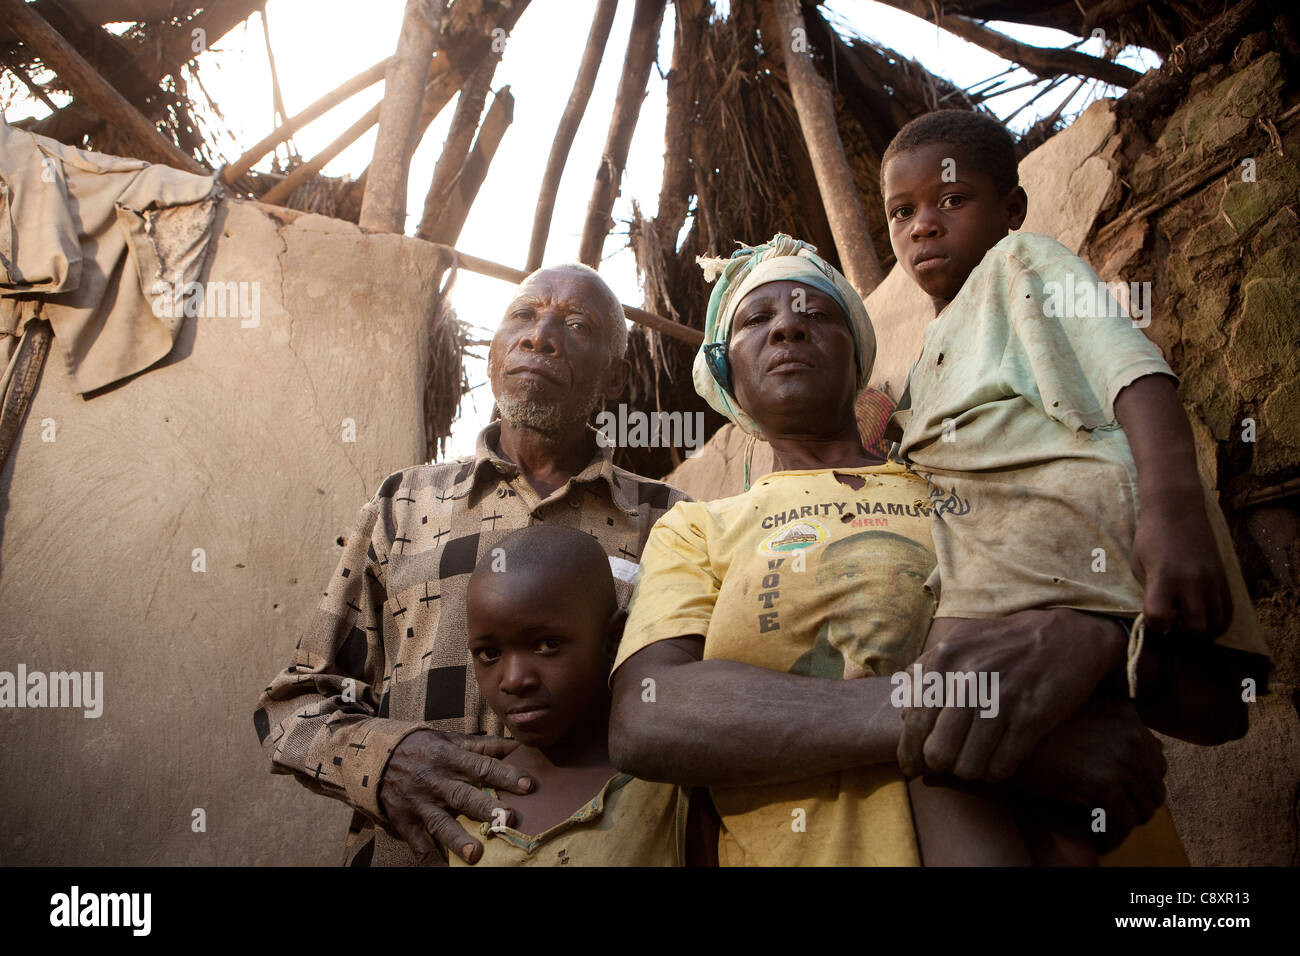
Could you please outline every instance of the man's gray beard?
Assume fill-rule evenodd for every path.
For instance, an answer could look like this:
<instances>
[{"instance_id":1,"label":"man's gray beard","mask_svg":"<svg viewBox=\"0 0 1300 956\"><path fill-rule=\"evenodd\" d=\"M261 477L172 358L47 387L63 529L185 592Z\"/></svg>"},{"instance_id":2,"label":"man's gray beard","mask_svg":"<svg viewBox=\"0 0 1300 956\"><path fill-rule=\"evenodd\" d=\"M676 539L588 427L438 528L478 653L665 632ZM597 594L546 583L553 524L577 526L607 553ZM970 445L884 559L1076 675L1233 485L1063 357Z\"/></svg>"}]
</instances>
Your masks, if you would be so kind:
<instances>
[{"instance_id":1,"label":"man's gray beard","mask_svg":"<svg viewBox=\"0 0 1300 956\"><path fill-rule=\"evenodd\" d=\"M503 395L495 398L503 421L511 426L531 429L550 436L558 436L576 423L586 422L601 404L600 383L598 379L592 382L590 393L575 395L576 404L567 409L561 404L543 402L530 398Z\"/></svg>"}]
</instances>

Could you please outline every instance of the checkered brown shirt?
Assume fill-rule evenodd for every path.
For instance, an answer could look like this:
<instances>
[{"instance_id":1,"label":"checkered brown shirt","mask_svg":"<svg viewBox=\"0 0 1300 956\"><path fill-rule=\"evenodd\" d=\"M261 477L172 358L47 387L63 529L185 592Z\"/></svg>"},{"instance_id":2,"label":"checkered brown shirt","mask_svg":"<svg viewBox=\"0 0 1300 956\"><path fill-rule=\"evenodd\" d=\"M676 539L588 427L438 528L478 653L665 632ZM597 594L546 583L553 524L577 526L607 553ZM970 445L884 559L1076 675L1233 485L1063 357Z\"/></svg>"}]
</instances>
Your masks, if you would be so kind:
<instances>
[{"instance_id":1,"label":"checkered brown shirt","mask_svg":"<svg viewBox=\"0 0 1300 956\"><path fill-rule=\"evenodd\" d=\"M312 790L343 800L356 809L349 832L347 858L352 865L399 865L413 862L405 844L374 823L384 817L376 792L388 759L402 738L420 728L500 735L503 725L484 702L470 668L464 600L469 576L481 556L512 531L543 521L591 533L611 557L638 564L641 550L656 520L686 495L668 485L640 477L612 465L612 450L601 447L585 469L542 501L512 463L496 451L500 424L496 421L479 434L475 458L413 467L389 476L361 513L322 599L299 642L292 661L263 692L253 721L274 773L292 773ZM615 577L619 605L626 607L633 585Z\"/></svg>"}]
</instances>

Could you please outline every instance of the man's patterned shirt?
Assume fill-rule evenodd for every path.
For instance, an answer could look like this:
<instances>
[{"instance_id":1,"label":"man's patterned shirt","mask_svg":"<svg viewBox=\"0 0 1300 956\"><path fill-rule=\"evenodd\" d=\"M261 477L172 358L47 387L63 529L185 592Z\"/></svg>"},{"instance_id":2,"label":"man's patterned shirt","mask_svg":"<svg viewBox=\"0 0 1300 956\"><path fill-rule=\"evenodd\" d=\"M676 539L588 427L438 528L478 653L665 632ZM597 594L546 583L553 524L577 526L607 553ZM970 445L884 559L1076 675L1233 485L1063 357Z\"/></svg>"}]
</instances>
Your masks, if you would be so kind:
<instances>
[{"instance_id":1,"label":"man's patterned shirt","mask_svg":"<svg viewBox=\"0 0 1300 956\"><path fill-rule=\"evenodd\" d=\"M468 651L465 600L468 579L479 558L511 532L541 521L590 533L610 555L620 605L626 608L642 547L657 519L686 495L668 485L639 477L612 464L612 449L600 447L586 468L543 500L498 449L499 421L479 434L476 457L442 464L420 465L392 474L362 509L354 532L347 538L339 564L286 669L264 690L253 720L275 773L292 773L313 790L343 800L356 809L348 836L347 859L353 865L399 865L413 862L405 843L385 830L378 795L380 779L394 749L406 735L421 728L501 735L502 723L487 707L474 679Z\"/></svg>"}]
</instances>

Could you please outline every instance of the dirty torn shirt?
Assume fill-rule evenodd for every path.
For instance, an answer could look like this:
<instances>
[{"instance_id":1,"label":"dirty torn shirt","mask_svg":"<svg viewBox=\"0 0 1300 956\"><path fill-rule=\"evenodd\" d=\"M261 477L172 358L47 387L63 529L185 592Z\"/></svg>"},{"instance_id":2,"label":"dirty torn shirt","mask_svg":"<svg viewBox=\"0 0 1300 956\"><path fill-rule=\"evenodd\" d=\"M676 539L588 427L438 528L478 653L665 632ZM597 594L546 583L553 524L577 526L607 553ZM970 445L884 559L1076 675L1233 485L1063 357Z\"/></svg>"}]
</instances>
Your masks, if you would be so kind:
<instances>
[{"instance_id":1,"label":"dirty torn shirt","mask_svg":"<svg viewBox=\"0 0 1300 956\"><path fill-rule=\"evenodd\" d=\"M933 531L940 583L938 616L995 618L1033 607L1071 607L1103 613L1137 614L1144 594L1131 565L1138 504L1136 469L1129 444L1115 417L1114 401L1123 388L1147 374L1174 376L1168 364L1084 261L1052 237L1012 232L987 253L953 300L926 328L921 356L912 367L894 422L903 432L899 452L930 482L935 518Z\"/></svg>"},{"instance_id":2,"label":"dirty torn shirt","mask_svg":"<svg viewBox=\"0 0 1300 956\"><path fill-rule=\"evenodd\" d=\"M656 520L686 495L668 485L640 477L613 465L611 448L598 447L588 467L543 500L498 449L499 421L480 432L475 458L413 467L389 476L361 513L327 588L288 665L264 691L254 718L258 735L276 773L293 773L312 790L343 800L356 809L349 834L346 858L351 865L410 865L413 858L403 842L374 823L384 820L377 789L391 753L404 737L417 729L502 734L502 724L485 703L470 668L464 600L468 579L478 560L510 532L542 521L591 533L609 555L620 606L626 607L643 546Z\"/></svg>"},{"instance_id":3,"label":"dirty torn shirt","mask_svg":"<svg viewBox=\"0 0 1300 956\"><path fill-rule=\"evenodd\" d=\"M5 358L28 322L38 315L48 320L60 345L76 393L97 390L149 367L170 353L184 321L184 295L196 288L214 231L213 225L220 194L214 175L203 176L139 160L84 151L0 122L0 358Z\"/></svg>"}]
</instances>

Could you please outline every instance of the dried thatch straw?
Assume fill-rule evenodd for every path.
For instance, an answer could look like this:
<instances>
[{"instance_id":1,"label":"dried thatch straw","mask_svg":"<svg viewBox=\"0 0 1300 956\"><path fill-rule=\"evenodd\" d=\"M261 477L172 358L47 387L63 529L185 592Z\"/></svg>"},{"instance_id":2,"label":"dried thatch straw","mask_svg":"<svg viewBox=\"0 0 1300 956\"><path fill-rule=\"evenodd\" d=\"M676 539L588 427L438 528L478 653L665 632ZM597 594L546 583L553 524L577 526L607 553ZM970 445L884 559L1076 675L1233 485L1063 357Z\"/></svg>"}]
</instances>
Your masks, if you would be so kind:
<instances>
[{"instance_id":1,"label":"dried thatch straw","mask_svg":"<svg viewBox=\"0 0 1300 956\"><path fill-rule=\"evenodd\" d=\"M732 4L729 17L719 18L710 3L679 4L673 68L668 77L665 176L657 217L649 221L635 207L628 238L638 263L647 309L702 329L709 290L695 261L696 255L729 255L738 242L755 243L782 231L813 243L835 264L840 265L784 71L763 45L772 45L772 27L761 19L762 4ZM914 115L942 106L971 106L963 91L899 54L861 38L840 38L812 7L805 7L810 39L820 56L820 69L835 83L838 126L872 232L873 247L886 270L893 262L878 185L880 156L892 135ZM704 412L709 433L723 422L694 392L690 372L694 354L692 348L637 327L628 346L633 373L625 399L632 406L654 410ZM648 475L664 475L681 457L663 449L619 449L619 464Z\"/></svg>"},{"instance_id":2,"label":"dried thatch straw","mask_svg":"<svg viewBox=\"0 0 1300 956\"><path fill-rule=\"evenodd\" d=\"M350 177L338 178L317 175L312 177L294 191L284 202L284 207L355 222L359 218L361 191Z\"/></svg>"},{"instance_id":3,"label":"dried thatch straw","mask_svg":"<svg viewBox=\"0 0 1300 956\"><path fill-rule=\"evenodd\" d=\"M468 327L459 320L449 300L450 278L437 297L428 338L429 360L424 393L425 461L444 455L453 423L458 415L462 397L470 390L463 359L469 340Z\"/></svg>"}]
</instances>

